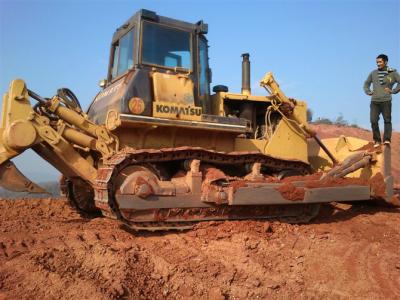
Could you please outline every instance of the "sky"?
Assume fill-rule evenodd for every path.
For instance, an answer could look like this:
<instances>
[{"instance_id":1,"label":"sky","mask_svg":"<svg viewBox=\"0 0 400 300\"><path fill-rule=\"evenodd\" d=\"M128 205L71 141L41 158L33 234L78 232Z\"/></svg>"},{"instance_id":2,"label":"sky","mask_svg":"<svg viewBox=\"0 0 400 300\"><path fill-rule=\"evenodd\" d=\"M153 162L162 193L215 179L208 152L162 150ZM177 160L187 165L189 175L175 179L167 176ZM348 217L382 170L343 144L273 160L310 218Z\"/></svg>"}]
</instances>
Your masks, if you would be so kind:
<instances>
[{"instance_id":1,"label":"sky","mask_svg":"<svg viewBox=\"0 0 400 300\"><path fill-rule=\"evenodd\" d=\"M259 87L259 82L266 72L272 71L285 94L290 97L306 101L313 114L313 119L322 118L335 119L340 116L350 122L369 129L369 97L364 94L362 86L369 73L376 68L375 57L383 52L389 56L389 66L400 70L400 0L303 0L263 1L241 0L231 1L185 0L134 1L116 0L112 1L98 0L0 0L0 92L5 93L11 80L21 78L26 81L28 88L45 97L51 97L59 87L68 87L77 95L83 107L87 108L99 89L98 81L106 77L111 38L116 28L120 26L140 8L152 10L161 15L194 23L203 19L209 26L209 54L213 77L212 86L220 84L228 86L231 92L241 92L241 53L250 53L252 94L266 95L266 91ZM16 160L17 166L33 180L46 180L57 176L57 172L29 151ZM394 129L400 132L400 93L393 96L392 118Z\"/></svg>"}]
</instances>

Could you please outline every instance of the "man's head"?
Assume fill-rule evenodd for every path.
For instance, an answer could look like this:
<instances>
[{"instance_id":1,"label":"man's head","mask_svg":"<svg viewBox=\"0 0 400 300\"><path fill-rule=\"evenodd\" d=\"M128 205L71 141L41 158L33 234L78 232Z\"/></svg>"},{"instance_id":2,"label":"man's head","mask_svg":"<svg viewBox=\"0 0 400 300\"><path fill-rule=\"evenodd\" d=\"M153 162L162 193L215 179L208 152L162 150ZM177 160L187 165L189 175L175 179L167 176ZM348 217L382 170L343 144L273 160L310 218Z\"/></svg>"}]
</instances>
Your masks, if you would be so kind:
<instances>
[{"instance_id":1,"label":"man's head","mask_svg":"<svg viewBox=\"0 0 400 300\"><path fill-rule=\"evenodd\" d=\"M378 68L378 69L382 70L383 69L387 66L388 58L388 56L384 54L381 54L377 56L376 61Z\"/></svg>"}]
</instances>

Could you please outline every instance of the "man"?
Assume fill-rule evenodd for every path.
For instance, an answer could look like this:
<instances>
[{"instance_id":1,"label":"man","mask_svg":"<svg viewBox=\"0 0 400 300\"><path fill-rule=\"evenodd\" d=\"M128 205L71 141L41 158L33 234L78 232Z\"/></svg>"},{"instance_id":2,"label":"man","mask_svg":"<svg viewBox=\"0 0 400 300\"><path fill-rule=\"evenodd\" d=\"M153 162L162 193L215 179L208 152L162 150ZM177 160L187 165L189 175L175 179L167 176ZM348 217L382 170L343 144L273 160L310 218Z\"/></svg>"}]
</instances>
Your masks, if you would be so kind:
<instances>
[{"instance_id":1,"label":"man","mask_svg":"<svg viewBox=\"0 0 400 300\"><path fill-rule=\"evenodd\" d=\"M385 145L390 145L391 139L392 129L391 116L392 98L391 94L397 94L400 90L400 76L395 69L390 68L387 66L388 60L388 56L384 54L380 54L376 59L378 69L371 72L364 84L364 90L366 94L371 96L370 113L370 120L373 134L374 146L377 147L382 143L378 120L379 122L379 115L382 114L384 121L384 136L383 140ZM373 91L369 90L372 82ZM393 89L391 88L397 83L396 87Z\"/></svg>"}]
</instances>

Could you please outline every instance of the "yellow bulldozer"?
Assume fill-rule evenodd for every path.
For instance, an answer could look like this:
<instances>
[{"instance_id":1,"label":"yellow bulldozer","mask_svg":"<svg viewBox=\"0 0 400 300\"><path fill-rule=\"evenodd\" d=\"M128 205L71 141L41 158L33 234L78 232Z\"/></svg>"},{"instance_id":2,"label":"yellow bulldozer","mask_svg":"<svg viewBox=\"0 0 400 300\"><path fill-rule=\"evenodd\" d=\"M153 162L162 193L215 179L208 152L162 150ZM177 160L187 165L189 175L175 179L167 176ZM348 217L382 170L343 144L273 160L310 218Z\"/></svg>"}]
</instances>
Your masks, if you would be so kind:
<instances>
[{"instance_id":1,"label":"yellow bulldozer","mask_svg":"<svg viewBox=\"0 0 400 300\"><path fill-rule=\"evenodd\" d=\"M207 25L202 20L194 24L160 16L150 10L140 10L125 23L117 29L112 38L107 79L100 81L101 89L85 113L73 92L66 88L59 89L54 97L45 98L28 89L24 81L19 79L13 80L3 98L0 138L0 185L9 190L42 193L42 188L25 177L10 160L30 148L61 172L61 189L75 208L87 214L100 214L120 220L133 229L161 230L190 228L195 222L207 220L282 218L295 222L306 222L317 214L321 202L379 199L388 202L393 201L393 180L390 169L390 146L375 148L367 141L343 136L333 139L320 140L307 123L307 103L285 96L271 73L266 74L259 84L266 89L266 95L251 94L249 54L242 54L242 93L231 93L225 85L216 85L210 93L211 71L208 64ZM30 99L36 102L31 106Z\"/></svg>"}]
</instances>

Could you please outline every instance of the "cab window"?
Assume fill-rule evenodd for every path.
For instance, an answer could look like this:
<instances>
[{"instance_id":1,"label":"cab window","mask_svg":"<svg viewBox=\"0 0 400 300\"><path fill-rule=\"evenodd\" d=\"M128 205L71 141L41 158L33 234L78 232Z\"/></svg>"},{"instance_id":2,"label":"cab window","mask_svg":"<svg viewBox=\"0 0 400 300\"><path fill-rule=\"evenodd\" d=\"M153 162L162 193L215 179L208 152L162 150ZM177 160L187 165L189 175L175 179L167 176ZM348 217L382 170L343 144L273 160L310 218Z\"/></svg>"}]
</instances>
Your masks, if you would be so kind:
<instances>
[{"instance_id":1,"label":"cab window","mask_svg":"<svg viewBox=\"0 0 400 300\"><path fill-rule=\"evenodd\" d=\"M132 68L133 64L133 55L134 37L133 30L131 30L123 36L121 38L114 46L114 54L112 72L112 78L115 78L121 75L131 68Z\"/></svg>"},{"instance_id":2,"label":"cab window","mask_svg":"<svg viewBox=\"0 0 400 300\"><path fill-rule=\"evenodd\" d=\"M207 44L206 40L202 37L200 38L199 39L199 95L200 97L209 95L209 91L208 72L208 59L207 48Z\"/></svg>"},{"instance_id":3,"label":"cab window","mask_svg":"<svg viewBox=\"0 0 400 300\"><path fill-rule=\"evenodd\" d=\"M142 63L146 64L162 66L169 68L173 68L177 67L191 70L191 52L190 33L180 30L163 26L148 22L143 22L142 41L142 51L141 55L142 59Z\"/></svg>"}]
</instances>

